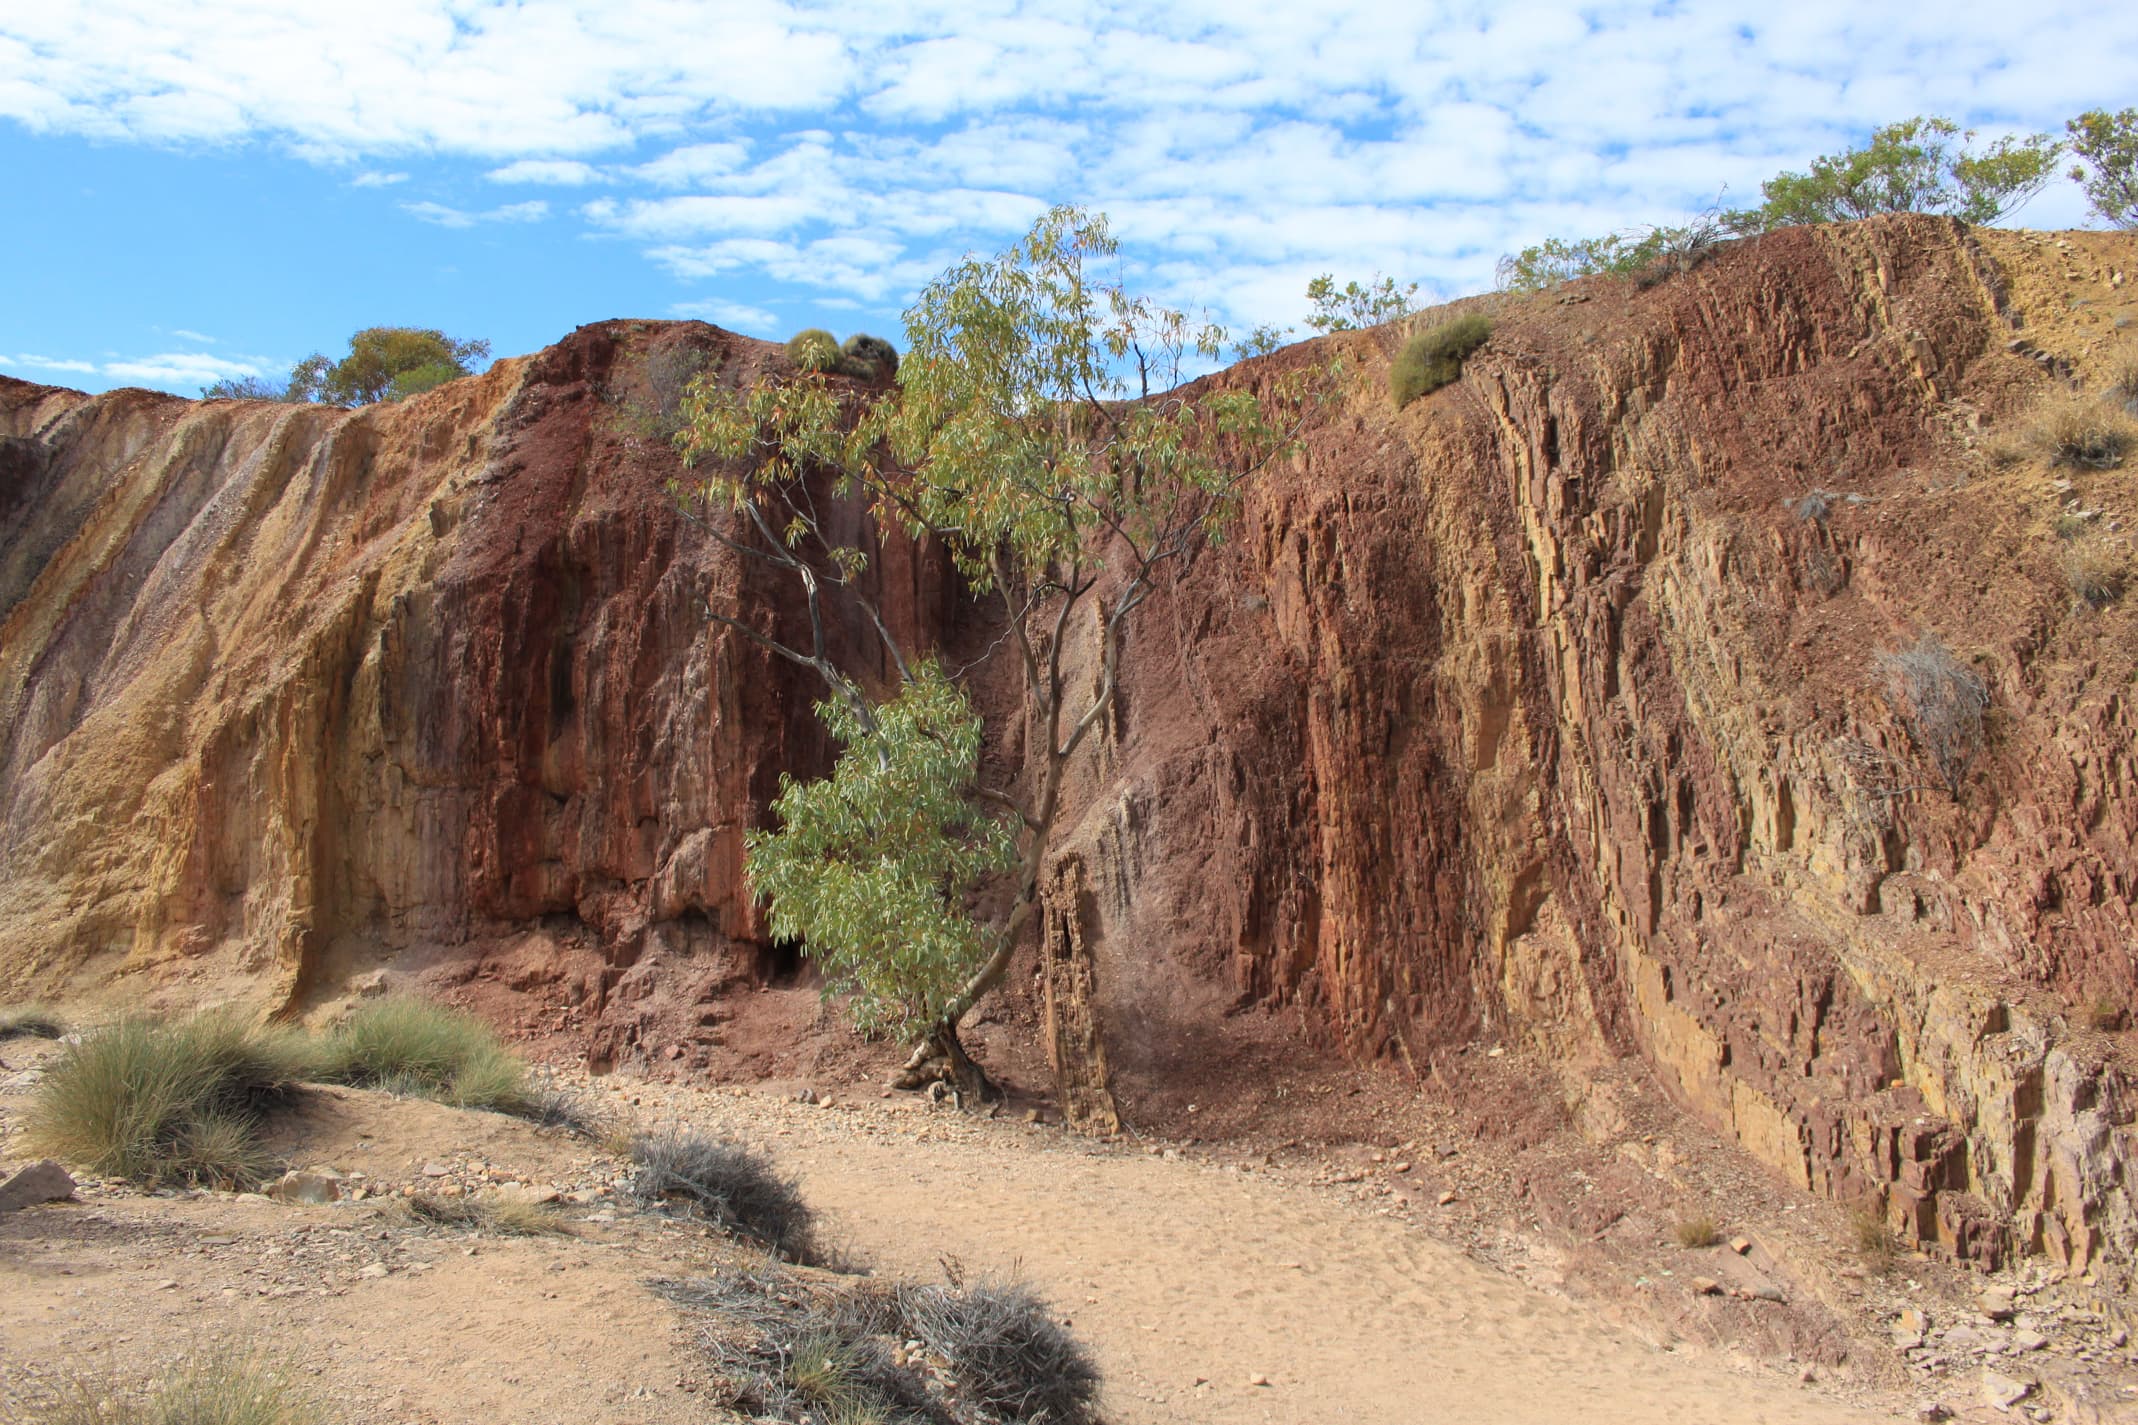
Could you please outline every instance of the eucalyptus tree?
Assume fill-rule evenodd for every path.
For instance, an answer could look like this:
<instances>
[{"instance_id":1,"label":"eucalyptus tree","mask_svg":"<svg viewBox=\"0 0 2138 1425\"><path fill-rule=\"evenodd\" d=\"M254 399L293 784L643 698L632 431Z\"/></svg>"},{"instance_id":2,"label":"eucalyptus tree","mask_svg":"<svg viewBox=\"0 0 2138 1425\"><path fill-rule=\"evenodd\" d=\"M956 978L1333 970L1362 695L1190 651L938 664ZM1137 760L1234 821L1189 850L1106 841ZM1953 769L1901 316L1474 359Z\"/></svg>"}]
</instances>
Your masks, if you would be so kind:
<instances>
[{"instance_id":1,"label":"eucalyptus tree","mask_svg":"<svg viewBox=\"0 0 2138 1425\"><path fill-rule=\"evenodd\" d=\"M749 837L745 864L777 935L802 942L862 1025L915 1045L902 1083L946 1079L968 1094L985 1094L988 1080L962 1047L959 1022L1001 980L1032 916L1061 822L1065 774L1115 709L1124 633L1155 590L1223 534L1239 508L1243 482L1290 446L1310 396L1310 377L1268 378L1258 392L1238 383L1186 380L1220 353L1224 331L1126 291L1100 270L1118 250L1103 216L1059 206L1002 255L962 260L929 284L905 316L908 347L889 390L842 381L832 369L786 369L741 391L704 377L690 389L679 443L694 473L677 492L715 540L795 581L807 628L768 632L744 618L713 617L822 679L821 713L842 748L831 777L814 783L783 779L772 828ZM861 502L877 527L945 550L968 594L1002 624L997 656L1014 658L1029 727L1021 765L994 782L982 775L983 727L957 674L899 640L868 588L869 538L833 502ZM841 661L831 631L849 620L865 627L888 676ZM1094 627L1097 646L1076 676L1071 637Z\"/></svg>"}]
</instances>

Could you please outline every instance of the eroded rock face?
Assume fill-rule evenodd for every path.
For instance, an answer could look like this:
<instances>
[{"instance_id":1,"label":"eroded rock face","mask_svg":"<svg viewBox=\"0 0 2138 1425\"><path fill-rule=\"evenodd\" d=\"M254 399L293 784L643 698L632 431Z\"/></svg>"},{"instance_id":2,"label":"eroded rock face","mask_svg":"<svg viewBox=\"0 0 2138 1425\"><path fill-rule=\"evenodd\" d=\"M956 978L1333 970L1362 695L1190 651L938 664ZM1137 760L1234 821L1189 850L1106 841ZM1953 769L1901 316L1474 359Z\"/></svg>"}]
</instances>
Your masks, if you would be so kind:
<instances>
[{"instance_id":1,"label":"eroded rock face","mask_svg":"<svg viewBox=\"0 0 2138 1425\"><path fill-rule=\"evenodd\" d=\"M1137 1026L1137 1045L1182 1045L1227 1004L1303 1004L1328 1043L1411 1067L1469 1035L1521 1039L1579 1085L1583 1063L1638 1052L1679 1099L1801 1186L1881 1212L1904 1235L1987 1260L2034 1247L2079 1262L2138 1246L2132 1085L2104 1036L2078 1033L2080 1004L2127 1014L2133 1002L2138 829L2131 609L2079 609L2055 568L2060 496L2047 474L1993 471L1970 448L1984 419L2017 418L2048 383L2017 340L1998 264L1963 229L1928 219L1775 234L1646 293L1611 283L1500 304L1493 338L1457 385L1398 414L1368 385L1317 426L1293 467L1257 485L1241 529L1140 624L1120 735L1091 784L1079 843L1093 872L1108 1020ZM1991 728L1955 799L1920 746L1880 661L1929 631L1989 685ZM1397 338L1378 332L1346 338L1354 368L1377 376ZM2134 516L2127 476L2080 493Z\"/></svg>"},{"instance_id":2,"label":"eroded rock face","mask_svg":"<svg viewBox=\"0 0 2138 1425\"><path fill-rule=\"evenodd\" d=\"M0 386L0 501L15 511L0 542L0 918L5 985L233 969L266 985L273 1002L298 1002L394 955L422 959L477 942L507 959L517 988L563 985L583 1005L597 1060L631 1052L632 1001L653 970L698 981L687 1002L763 974L763 927L740 878L741 840L785 771L821 769L827 754L806 687L707 610L776 625L789 595L681 520L665 488L681 471L648 409L647 363L680 346L746 381L767 349L699 326L646 331L609 323L425 400L352 412L116 392L90 399L12 381ZM878 563L890 615L915 632L943 602L941 579L899 549Z\"/></svg>"},{"instance_id":3,"label":"eroded rock face","mask_svg":"<svg viewBox=\"0 0 2138 1425\"><path fill-rule=\"evenodd\" d=\"M2004 241L1924 218L1772 235L1645 292L1617 283L1492 303L1496 332L1456 385L1395 413L1379 384L1398 333L1356 333L1293 349L1219 379L1249 381L1345 347L1354 385L1252 491L1240 526L1139 616L1119 715L1079 774L1048 924L1064 984L1130 1100L1226 1055L1264 1008L1297 1012L1315 1045L1420 1075L1464 1042L1520 1042L1581 1087L1585 1067L1636 1054L1682 1102L1806 1188L1879 1209L1904 1233L1984 1259L2036 1248L2079 1262L2138 1250L2132 1086L2113 1037L2077 1032L2076 1004L2131 1011L2138 804L2132 762L2133 601L2082 611L2056 574L2055 517L2074 498L2129 526L2138 504L2122 474L2059 493L2040 469L1995 470L1970 452L1979 426L2014 416L2054 378L2016 339ZM702 327L608 324L411 403L353 413L0 384L0 987L243 975L288 1002L341 991L374 968L480 959L508 985L566 1003L595 1063L702 1039L775 960L740 875L740 847L781 773L826 765L807 682L705 616L708 609L776 626L790 593L677 518L663 485L679 471L644 410L654 359L681 344L747 381L770 349ZM1988 683L1991 734L1953 797L1925 759L1879 661L1929 631ZM901 631L979 652L994 633L933 562L893 544L876 566ZM1005 681L982 682L998 755L1015 756L1021 718Z\"/></svg>"}]
</instances>

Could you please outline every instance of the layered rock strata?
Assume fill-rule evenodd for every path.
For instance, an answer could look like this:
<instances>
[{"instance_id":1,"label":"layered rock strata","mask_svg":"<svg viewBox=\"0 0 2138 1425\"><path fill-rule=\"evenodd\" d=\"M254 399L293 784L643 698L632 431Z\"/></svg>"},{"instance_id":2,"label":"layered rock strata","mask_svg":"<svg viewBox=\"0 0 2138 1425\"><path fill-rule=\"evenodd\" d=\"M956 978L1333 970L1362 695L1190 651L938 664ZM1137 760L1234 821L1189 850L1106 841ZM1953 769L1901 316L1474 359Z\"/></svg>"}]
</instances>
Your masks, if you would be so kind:
<instances>
[{"instance_id":1,"label":"layered rock strata","mask_svg":"<svg viewBox=\"0 0 2138 1425\"><path fill-rule=\"evenodd\" d=\"M1302 345L1216 379L1249 383L1342 353L1347 376L1288 464L1255 484L1238 527L1140 615L1117 719L1079 775L1041 959L1086 1066L1102 1055L1130 1103L1233 1043L1255 1010L1296 1010L1312 1044L1421 1076L1473 1041L1512 1042L1558 1069L1577 1110L1586 1066L1637 1055L1682 1103L1802 1187L1875 1210L1904 1235L1986 1261L2034 1249L2083 1265L2138 1250L2130 1048L2110 1029L2134 1009L2134 610L2076 602L2058 567L2064 532L2128 545L2138 494L2129 477L1988 460L1982 447L2085 365L2138 246L2089 237L2048 257L2082 286L2028 298L2044 260L2024 242L1925 218L1773 234L1648 289L1600 280L1534 297L1484 298L1495 332L1455 385L1395 412L1382 391L1395 328ZM186 973L247 975L287 1002L330 994L371 965L489 955L525 986L572 999L595 1062L701 1040L778 961L740 877L740 844L783 772L825 765L807 682L705 617L792 618L789 592L676 516L658 375L685 349L743 382L777 355L708 328L608 323L410 403L355 413L0 384L0 986L148 984ZM1986 736L1961 768L1938 765L1889 660L1929 635L1989 690ZM935 563L893 542L876 561L884 599L907 637L984 649L992 632ZM993 683L983 697L1002 755L1016 756L1021 710Z\"/></svg>"}]
</instances>

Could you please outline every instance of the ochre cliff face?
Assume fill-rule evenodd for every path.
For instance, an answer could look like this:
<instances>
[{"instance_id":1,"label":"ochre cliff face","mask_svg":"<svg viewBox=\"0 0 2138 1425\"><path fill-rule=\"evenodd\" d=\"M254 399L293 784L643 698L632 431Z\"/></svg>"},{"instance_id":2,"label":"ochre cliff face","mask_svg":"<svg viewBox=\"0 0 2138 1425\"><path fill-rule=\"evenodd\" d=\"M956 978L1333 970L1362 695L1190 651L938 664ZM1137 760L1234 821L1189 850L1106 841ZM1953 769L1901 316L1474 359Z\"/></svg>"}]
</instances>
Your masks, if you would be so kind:
<instances>
[{"instance_id":1,"label":"ochre cliff face","mask_svg":"<svg viewBox=\"0 0 2138 1425\"><path fill-rule=\"evenodd\" d=\"M2131 241L2081 234L2066 251L1927 219L1775 234L1647 291L1600 281L1533 298L1488 299L1495 335L1455 385L1395 413L1381 392L1394 329L1300 346L1217 379L1245 382L1343 350L1349 377L1288 464L1256 482L1239 525L1138 616L1118 716L1077 776L1063 852L1081 862L1077 944L1106 1056L1133 1104L1295 1011L1311 1042L1409 1075L1472 1040L1514 1043L1559 1069L1574 1100L1590 1067L1636 1055L1681 1102L1806 1188L1880 1209L1909 1236L1986 1258L2032 1248L2083 1261L2138 1252L2130 1047L2081 1023L2134 1008L2134 610L2080 608L2057 571L2059 520L2128 543L2138 492L2129 475L1996 466L1975 448L2086 359L2131 289L2093 281L2138 264ZM664 490L676 461L635 415L660 352L694 345L740 382L776 357L709 328L607 324L406 405L351 413L0 385L0 989L242 977L302 1004L371 969L489 956L516 986L568 1001L597 1063L695 1035L693 1018L652 1025L653 999L717 1020L773 961L738 863L780 773L825 765L808 683L705 617L792 618L788 592L678 518ZM1931 632L1991 688L1989 735L1955 799L1924 760L1879 660ZM932 563L894 544L876 566L901 632L978 653L993 632ZM1014 758L1022 719L1003 679L982 675L992 730Z\"/></svg>"},{"instance_id":2,"label":"ochre cliff face","mask_svg":"<svg viewBox=\"0 0 2138 1425\"><path fill-rule=\"evenodd\" d=\"M559 982L589 1010L598 1060L618 1052L619 1009L655 971L700 981L694 1000L763 972L761 920L740 876L741 840L785 771L825 765L808 689L706 616L708 607L773 624L786 597L678 517L665 488L680 468L665 443L644 433L647 354L682 344L746 381L763 354L706 327L663 329L626 354L626 328L612 323L418 402L349 412L118 392L92 399L11 382L0 389L8 526L0 550L0 801L0 984L45 989L75 974L148 984L176 973L240 972L280 1003L298 1002L394 955L419 958L522 933L521 987ZM941 603L942 585L896 550L877 567L892 615L912 630Z\"/></svg>"}]
</instances>

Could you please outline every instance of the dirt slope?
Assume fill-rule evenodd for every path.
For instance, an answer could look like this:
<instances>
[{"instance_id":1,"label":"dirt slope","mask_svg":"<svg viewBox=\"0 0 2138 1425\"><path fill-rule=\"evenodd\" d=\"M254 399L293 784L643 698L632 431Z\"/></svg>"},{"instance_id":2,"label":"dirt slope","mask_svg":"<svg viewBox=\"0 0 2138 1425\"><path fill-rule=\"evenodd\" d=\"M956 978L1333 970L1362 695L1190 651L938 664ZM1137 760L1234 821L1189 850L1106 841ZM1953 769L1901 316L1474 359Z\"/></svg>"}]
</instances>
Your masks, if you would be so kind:
<instances>
[{"instance_id":1,"label":"dirt slope","mask_svg":"<svg viewBox=\"0 0 2138 1425\"><path fill-rule=\"evenodd\" d=\"M850 1250L882 1270L932 1278L947 1253L974 1271L1020 1271L1060 1307L1106 1370L1108 1418L1118 1422L1412 1422L1427 1416L1513 1422L1582 1415L1637 1424L1723 1420L1828 1425L1893 1419L1899 1400L1852 1370L1806 1384L1792 1368L1735 1361L1680 1343L1673 1348L1564 1296L1490 1270L1428 1234L1297 1173L1086 1141L1012 1122L976 1122L872 1097L823 1109L759 1095L636 1086L609 1099L644 1124L683 1123L765 1144ZM638 1213L606 1194L620 1167L591 1148L505 1119L353 1090L316 1090L275 1141L292 1159L355 1173L374 1195L515 1180L576 1195L570 1239L511 1239L398 1225L364 1201L305 1208L222 1194L149 1195L114 1184L0 1219L0 1409L69 1374L137 1378L204 1341L252 1341L284 1359L349 1422L664 1422L709 1419L706 1368L691 1347L693 1323L645 1289L646 1278L698 1274L738 1254L702 1229ZM0 1079L0 1170L10 1165L6 1135L36 1077L34 1066Z\"/></svg>"}]
</instances>

